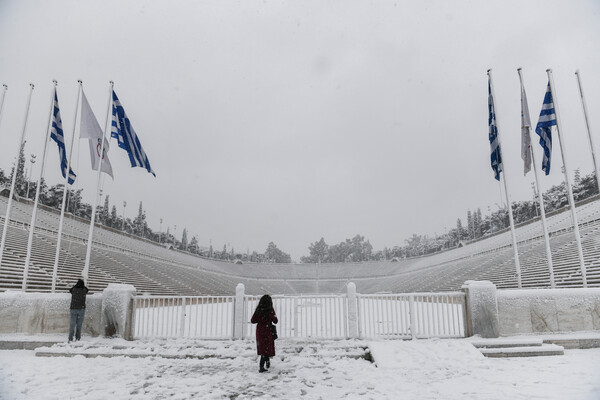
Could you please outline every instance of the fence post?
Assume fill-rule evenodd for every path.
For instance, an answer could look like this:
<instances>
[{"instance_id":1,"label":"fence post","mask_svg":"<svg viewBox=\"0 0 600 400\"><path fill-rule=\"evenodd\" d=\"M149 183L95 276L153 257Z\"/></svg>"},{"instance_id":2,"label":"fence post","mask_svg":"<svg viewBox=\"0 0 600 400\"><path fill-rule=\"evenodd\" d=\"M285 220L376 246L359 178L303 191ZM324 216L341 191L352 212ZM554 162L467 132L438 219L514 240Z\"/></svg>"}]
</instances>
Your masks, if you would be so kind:
<instances>
[{"instance_id":1,"label":"fence post","mask_svg":"<svg viewBox=\"0 0 600 400\"><path fill-rule=\"evenodd\" d=\"M294 336L297 337L299 336L299 312L298 310L299 306L298 304L297 297L293 297L293 306L292 304L293 311L294 317L293 315L294 331Z\"/></svg>"},{"instance_id":2,"label":"fence post","mask_svg":"<svg viewBox=\"0 0 600 400\"><path fill-rule=\"evenodd\" d=\"M179 336L182 337L184 336L185 326L185 319L186 313L185 315L186 307L186 297L183 297L182 301L181 312L180 331L180 332Z\"/></svg>"},{"instance_id":3,"label":"fence post","mask_svg":"<svg viewBox=\"0 0 600 400\"><path fill-rule=\"evenodd\" d=\"M415 319L416 315L414 299L414 295L410 294L412 295L409 295L409 308L410 326L411 336L412 340L416 339L416 326Z\"/></svg>"},{"instance_id":4,"label":"fence post","mask_svg":"<svg viewBox=\"0 0 600 400\"><path fill-rule=\"evenodd\" d=\"M245 286L240 282L236 287L236 293L234 313L234 339L244 339L244 321L245 317L244 312Z\"/></svg>"},{"instance_id":5,"label":"fence post","mask_svg":"<svg viewBox=\"0 0 600 400\"><path fill-rule=\"evenodd\" d=\"M126 284L120 284L110 283L102 293L101 320L101 325L104 329L103 335L108 337L115 336L119 336L127 340L132 340L135 333L135 304L136 290L134 286Z\"/></svg>"},{"instance_id":6,"label":"fence post","mask_svg":"<svg viewBox=\"0 0 600 400\"><path fill-rule=\"evenodd\" d=\"M467 281L461 286L465 293L466 307L465 305L466 313L465 317L466 333L467 337L475 335L479 335L484 338L495 338L499 337L499 322L497 298L497 288L491 281Z\"/></svg>"},{"instance_id":7,"label":"fence post","mask_svg":"<svg viewBox=\"0 0 600 400\"><path fill-rule=\"evenodd\" d=\"M347 309L348 315L347 314L348 328L348 337L353 339L358 337L358 321L357 304L356 285L352 282L347 283L347 299L348 305Z\"/></svg>"}]
</instances>

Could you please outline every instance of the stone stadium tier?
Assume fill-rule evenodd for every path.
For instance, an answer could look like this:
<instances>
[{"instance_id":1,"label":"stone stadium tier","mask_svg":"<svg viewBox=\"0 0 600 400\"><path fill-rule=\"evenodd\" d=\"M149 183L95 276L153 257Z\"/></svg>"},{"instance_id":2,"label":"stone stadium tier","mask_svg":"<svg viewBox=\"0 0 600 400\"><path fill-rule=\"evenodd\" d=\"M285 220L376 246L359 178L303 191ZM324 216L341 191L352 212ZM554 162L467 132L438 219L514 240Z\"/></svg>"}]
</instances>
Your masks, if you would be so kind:
<instances>
[{"instance_id":1,"label":"stone stadium tier","mask_svg":"<svg viewBox=\"0 0 600 400\"><path fill-rule=\"evenodd\" d=\"M97 224L95 231L88 285L92 292L102 291L109 283L125 283L134 285L140 294L169 295L233 295L238 282L246 285L246 294L288 294L343 293L349 281L356 283L358 293L394 293L448 291L457 290L466 280L490 280L501 288L517 288L510 230L506 230L458 248L431 255L394 261L375 261L358 263L310 264L237 264L205 258L168 248ZM26 291L50 292L56 248L59 212L43 206L38 212L31 260ZM21 289L32 208L31 202L20 200L13 203L3 259L0 268L0 290ZM557 287L582 287L582 279L570 213L565 209L548 217L556 283ZM523 287L532 288L550 287L550 282L540 219L516 227ZM57 291L67 291L79 277L84 265L89 223L70 215L65 221L58 267ZM600 199L579 203L577 210L587 271L588 287L600 287ZM0 223L4 223L8 198L0 197Z\"/></svg>"}]
</instances>

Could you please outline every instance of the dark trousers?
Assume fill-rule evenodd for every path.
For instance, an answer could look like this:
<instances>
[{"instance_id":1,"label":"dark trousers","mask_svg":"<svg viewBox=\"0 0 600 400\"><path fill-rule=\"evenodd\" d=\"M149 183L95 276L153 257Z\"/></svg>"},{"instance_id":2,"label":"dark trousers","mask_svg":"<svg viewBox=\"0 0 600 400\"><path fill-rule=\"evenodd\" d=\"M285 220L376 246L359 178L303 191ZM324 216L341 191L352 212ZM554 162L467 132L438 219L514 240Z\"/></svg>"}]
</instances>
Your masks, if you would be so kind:
<instances>
[{"instance_id":1,"label":"dark trousers","mask_svg":"<svg viewBox=\"0 0 600 400\"><path fill-rule=\"evenodd\" d=\"M71 341L73 340L74 333L77 340L80 340L83 320L84 319L85 309L70 309L70 322L69 335L68 340ZM76 332L74 331L76 327Z\"/></svg>"},{"instance_id":2,"label":"dark trousers","mask_svg":"<svg viewBox=\"0 0 600 400\"><path fill-rule=\"evenodd\" d=\"M270 366L270 357L261 355L260 362L260 370L264 370L265 364L265 362L268 369Z\"/></svg>"}]
</instances>

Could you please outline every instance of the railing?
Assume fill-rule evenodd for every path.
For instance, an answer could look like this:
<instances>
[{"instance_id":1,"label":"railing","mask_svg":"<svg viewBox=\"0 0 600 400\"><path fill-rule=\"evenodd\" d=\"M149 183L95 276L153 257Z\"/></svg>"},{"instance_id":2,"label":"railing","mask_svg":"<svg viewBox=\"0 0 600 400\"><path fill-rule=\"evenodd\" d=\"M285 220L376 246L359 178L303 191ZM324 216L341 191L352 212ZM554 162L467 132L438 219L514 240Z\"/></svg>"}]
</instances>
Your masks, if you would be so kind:
<instances>
[{"instance_id":1,"label":"railing","mask_svg":"<svg viewBox=\"0 0 600 400\"><path fill-rule=\"evenodd\" d=\"M318 295L316 296L272 296L273 302L279 321L277 325L278 336L284 338L298 337L307 338L318 338L339 339L348 337L347 310L347 299L345 295ZM245 296L245 316L244 337L255 337L255 325L249 323L258 303L260 296Z\"/></svg>"},{"instance_id":2,"label":"railing","mask_svg":"<svg viewBox=\"0 0 600 400\"><path fill-rule=\"evenodd\" d=\"M209 339L228 339L233 336L234 308L235 296L203 296L187 297L165 296L136 296L135 320L134 324L136 337L193 337Z\"/></svg>"},{"instance_id":3,"label":"railing","mask_svg":"<svg viewBox=\"0 0 600 400\"><path fill-rule=\"evenodd\" d=\"M366 338L427 338L431 337L450 338L465 336L465 294L461 292L366 295L350 293L342 295L287 296L272 296L279 322L277 326L279 338L290 338L341 339L355 337ZM210 296L188 297L164 296L137 296L134 329L134 337L191 337L209 339L255 338L255 326L250 322L259 300L260 296L244 296L243 289L235 296Z\"/></svg>"},{"instance_id":4,"label":"railing","mask_svg":"<svg viewBox=\"0 0 600 400\"><path fill-rule=\"evenodd\" d=\"M438 337L442 338L465 337L465 294L460 292L442 293L387 294L383 295L357 295L358 305L359 337L415 338Z\"/></svg>"}]
</instances>

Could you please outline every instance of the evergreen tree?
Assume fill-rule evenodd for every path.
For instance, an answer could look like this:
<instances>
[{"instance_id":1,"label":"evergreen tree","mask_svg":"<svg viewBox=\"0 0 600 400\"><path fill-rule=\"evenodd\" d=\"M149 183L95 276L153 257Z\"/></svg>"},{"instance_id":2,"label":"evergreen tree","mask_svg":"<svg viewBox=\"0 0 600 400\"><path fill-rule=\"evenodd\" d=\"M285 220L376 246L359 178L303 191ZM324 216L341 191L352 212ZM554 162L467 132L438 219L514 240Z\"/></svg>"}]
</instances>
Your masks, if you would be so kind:
<instances>
[{"instance_id":1,"label":"evergreen tree","mask_svg":"<svg viewBox=\"0 0 600 400\"><path fill-rule=\"evenodd\" d=\"M104 205L101 210L100 213L100 218L99 216L100 221L103 225L110 226L109 219L109 195L105 196Z\"/></svg>"},{"instance_id":2,"label":"evergreen tree","mask_svg":"<svg viewBox=\"0 0 600 400\"><path fill-rule=\"evenodd\" d=\"M23 197L26 195L27 189L27 182L24 171L25 169L25 160L24 149L26 141L23 141L19 153L17 164L17 168L15 184L15 192L18 196ZM15 172L15 168L13 165L9 179L9 188L12 183L13 175Z\"/></svg>"},{"instance_id":3,"label":"evergreen tree","mask_svg":"<svg viewBox=\"0 0 600 400\"><path fill-rule=\"evenodd\" d=\"M264 258L269 262L276 263L291 263L291 256L278 249L274 242L270 242L268 245L266 250L264 254Z\"/></svg>"},{"instance_id":4,"label":"evergreen tree","mask_svg":"<svg viewBox=\"0 0 600 400\"><path fill-rule=\"evenodd\" d=\"M467 212L467 225L468 237L470 240L474 239L474 224L473 215L470 209Z\"/></svg>"},{"instance_id":5,"label":"evergreen tree","mask_svg":"<svg viewBox=\"0 0 600 400\"><path fill-rule=\"evenodd\" d=\"M323 236L320 240L310 244L309 249L309 257L302 257L301 261L307 263L323 263L328 262L328 255L329 245L325 242Z\"/></svg>"},{"instance_id":6,"label":"evergreen tree","mask_svg":"<svg viewBox=\"0 0 600 400\"><path fill-rule=\"evenodd\" d=\"M193 236L188 247L188 249L191 253L195 254L199 254L199 247L198 240L196 236Z\"/></svg>"},{"instance_id":7,"label":"evergreen tree","mask_svg":"<svg viewBox=\"0 0 600 400\"><path fill-rule=\"evenodd\" d=\"M186 228L184 228L183 231L182 236L180 249L185 251L186 250L187 250L188 245L187 232Z\"/></svg>"},{"instance_id":8,"label":"evergreen tree","mask_svg":"<svg viewBox=\"0 0 600 400\"><path fill-rule=\"evenodd\" d=\"M143 237L145 233L147 227L145 211L144 213L142 203L140 200L138 215L134 220L133 222L134 228L134 233L139 236Z\"/></svg>"},{"instance_id":9,"label":"evergreen tree","mask_svg":"<svg viewBox=\"0 0 600 400\"><path fill-rule=\"evenodd\" d=\"M224 246L219 258L223 260L224 260L228 259L227 248L225 243Z\"/></svg>"},{"instance_id":10,"label":"evergreen tree","mask_svg":"<svg viewBox=\"0 0 600 400\"><path fill-rule=\"evenodd\" d=\"M478 208L475 215L474 222L474 230L475 238L480 238L482 235L482 215L481 210L482 209Z\"/></svg>"},{"instance_id":11,"label":"evergreen tree","mask_svg":"<svg viewBox=\"0 0 600 400\"><path fill-rule=\"evenodd\" d=\"M112 226L114 228L120 228L121 226L117 212L116 205L113 205L111 210L110 221L110 226Z\"/></svg>"}]
</instances>

